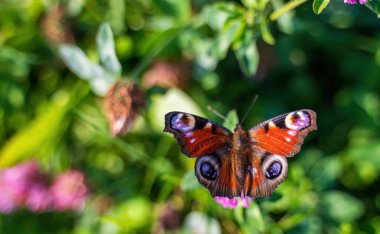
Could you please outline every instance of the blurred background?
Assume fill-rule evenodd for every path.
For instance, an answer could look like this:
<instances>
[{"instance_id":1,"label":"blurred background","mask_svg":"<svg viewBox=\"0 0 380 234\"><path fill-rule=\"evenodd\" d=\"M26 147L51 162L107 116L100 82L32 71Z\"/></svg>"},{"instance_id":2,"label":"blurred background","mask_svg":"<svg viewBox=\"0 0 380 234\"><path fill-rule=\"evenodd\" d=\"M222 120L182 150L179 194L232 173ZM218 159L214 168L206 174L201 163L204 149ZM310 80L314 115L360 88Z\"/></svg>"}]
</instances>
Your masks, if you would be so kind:
<instances>
[{"instance_id":1,"label":"blurred background","mask_svg":"<svg viewBox=\"0 0 380 234\"><path fill-rule=\"evenodd\" d=\"M100 233L104 234L119 233L380 233L380 98L380 25L376 13L377 0L365 5L347 5L341 0L333 0L319 15L314 13L317 3L310 1L257 0L229 1L119 0L103 1L78 0L49 1L1 0L0 5L0 211L0 233ZM289 170L287 178L270 197L256 198L248 208L225 209L196 181L193 168L195 160L184 156L172 136L162 132L165 112L179 110L204 116L222 124L223 120L207 110L208 105L225 115L234 109L240 118L249 111L243 127L248 129L269 118L298 109L311 108L317 113L318 130L309 134L299 154L288 160ZM248 109L255 94L260 96L252 110Z\"/></svg>"}]
</instances>

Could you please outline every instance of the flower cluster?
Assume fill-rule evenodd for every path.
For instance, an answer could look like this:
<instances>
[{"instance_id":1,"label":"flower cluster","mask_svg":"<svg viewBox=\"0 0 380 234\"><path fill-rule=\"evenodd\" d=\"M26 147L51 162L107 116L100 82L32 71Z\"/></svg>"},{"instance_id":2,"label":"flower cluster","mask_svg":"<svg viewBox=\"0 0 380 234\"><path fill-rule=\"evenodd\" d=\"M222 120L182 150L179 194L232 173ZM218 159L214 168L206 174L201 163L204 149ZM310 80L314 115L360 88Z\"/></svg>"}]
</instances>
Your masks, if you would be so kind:
<instances>
[{"instance_id":1,"label":"flower cluster","mask_svg":"<svg viewBox=\"0 0 380 234\"><path fill-rule=\"evenodd\" d=\"M81 172L74 170L67 171L59 175L50 183L46 180L47 175L41 172L39 165L36 161L30 161L12 167L0 170L0 213L9 213L19 208L25 207L33 212L56 211L62 211L71 210L78 211L84 208L87 191L87 187L84 182L84 177Z\"/></svg>"},{"instance_id":2,"label":"flower cluster","mask_svg":"<svg viewBox=\"0 0 380 234\"><path fill-rule=\"evenodd\" d=\"M213 198L225 208L236 208L238 205L240 199L240 201L241 205L245 208L247 208L253 200L250 196L234 197L232 198L224 197L217 196Z\"/></svg>"},{"instance_id":3,"label":"flower cluster","mask_svg":"<svg viewBox=\"0 0 380 234\"><path fill-rule=\"evenodd\" d=\"M356 0L344 0L344 3L349 4L356 4L359 2ZM360 5L361 4L364 4L368 2L368 0L359 0Z\"/></svg>"}]
</instances>

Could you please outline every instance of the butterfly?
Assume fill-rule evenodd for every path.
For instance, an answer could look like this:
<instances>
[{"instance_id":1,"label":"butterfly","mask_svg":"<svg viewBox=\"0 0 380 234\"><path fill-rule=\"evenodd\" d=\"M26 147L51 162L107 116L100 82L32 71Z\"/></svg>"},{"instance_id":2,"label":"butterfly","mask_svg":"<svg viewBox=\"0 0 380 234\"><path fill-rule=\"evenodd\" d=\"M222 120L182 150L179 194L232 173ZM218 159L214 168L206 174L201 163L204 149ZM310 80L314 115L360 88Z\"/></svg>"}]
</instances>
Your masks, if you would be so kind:
<instances>
[{"instance_id":1,"label":"butterfly","mask_svg":"<svg viewBox=\"0 0 380 234\"><path fill-rule=\"evenodd\" d=\"M196 157L195 174L198 180L210 193L214 197L226 197L231 198L235 197L248 196L252 198L260 196L270 196L275 188L285 179L288 171L287 157L291 157L299 152L305 138L309 132L317 129L316 114L313 110L302 109L275 117L261 123L246 132L238 123L233 133L219 124L205 118L184 112L170 112L165 115L165 125L164 132L172 133L178 142L182 152L189 157Z\"/></svg>"}]
</instances>

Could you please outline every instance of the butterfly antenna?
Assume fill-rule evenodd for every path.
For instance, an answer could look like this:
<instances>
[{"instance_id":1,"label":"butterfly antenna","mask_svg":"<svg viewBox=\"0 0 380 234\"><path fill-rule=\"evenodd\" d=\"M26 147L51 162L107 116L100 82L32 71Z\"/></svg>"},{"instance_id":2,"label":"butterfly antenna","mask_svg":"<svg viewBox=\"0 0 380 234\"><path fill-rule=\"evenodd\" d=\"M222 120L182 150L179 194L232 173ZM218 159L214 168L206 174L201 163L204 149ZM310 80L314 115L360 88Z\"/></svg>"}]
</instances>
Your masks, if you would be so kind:
<instances>
[{"instance_id":1,"label":"butterfly antenna","mask_svg":"<svg viewBox=\"0 0 380 234\"><path fill-rule=\"evenodd\" d=\"M212 112L216 115L224 120L226 120L226 117L220 113L216 110L214 109L210 106L206 107L208 108L208 110Z\"/></svg>"},{"instance_id":2,"label":"butterfly antenna","mask_svg":"<svg viewBox=\"0 0 380 234\"><path fill-rule=\"evenodd\" d=\"M259 96L260 95L255 95L252 100L250 105L242 119L242 120L240 124L244 124L243 123L248 116L249 113L256 102Z\"/></svg>"}]
</instances>

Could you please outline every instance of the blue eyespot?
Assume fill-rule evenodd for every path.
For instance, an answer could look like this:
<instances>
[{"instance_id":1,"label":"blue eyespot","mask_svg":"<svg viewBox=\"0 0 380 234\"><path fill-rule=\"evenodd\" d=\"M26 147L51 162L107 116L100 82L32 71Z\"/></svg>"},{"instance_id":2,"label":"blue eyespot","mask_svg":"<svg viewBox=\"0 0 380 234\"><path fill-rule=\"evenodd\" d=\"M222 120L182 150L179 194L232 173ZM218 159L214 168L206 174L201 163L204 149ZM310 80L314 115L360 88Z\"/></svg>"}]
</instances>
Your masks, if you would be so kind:
<instances>
[{"instance_id":1,"label":"blue eyespot","mask_svg":"<svg viewBox=\"0 0 380 234\"><path fill-rule=\"evenodd\" d=\"M200 170L203 177L206 179L210 180L214 180L215 179L217 175L217 171L215 169L210 163L206 161L207 162L202 163Z\"/></svg>"},{"instance_id":2,"label":"blue eyespot","mask_svg":"<svg viewBox=\"0 0 380 234\"><path fill-rule=\"evenodd\" d=\"M271 179L277 178L281 173L282 171L282 166L280 162L276 161L274 161L269 167L265 173L266 178Z\"/></svg>"}]
</instances>

